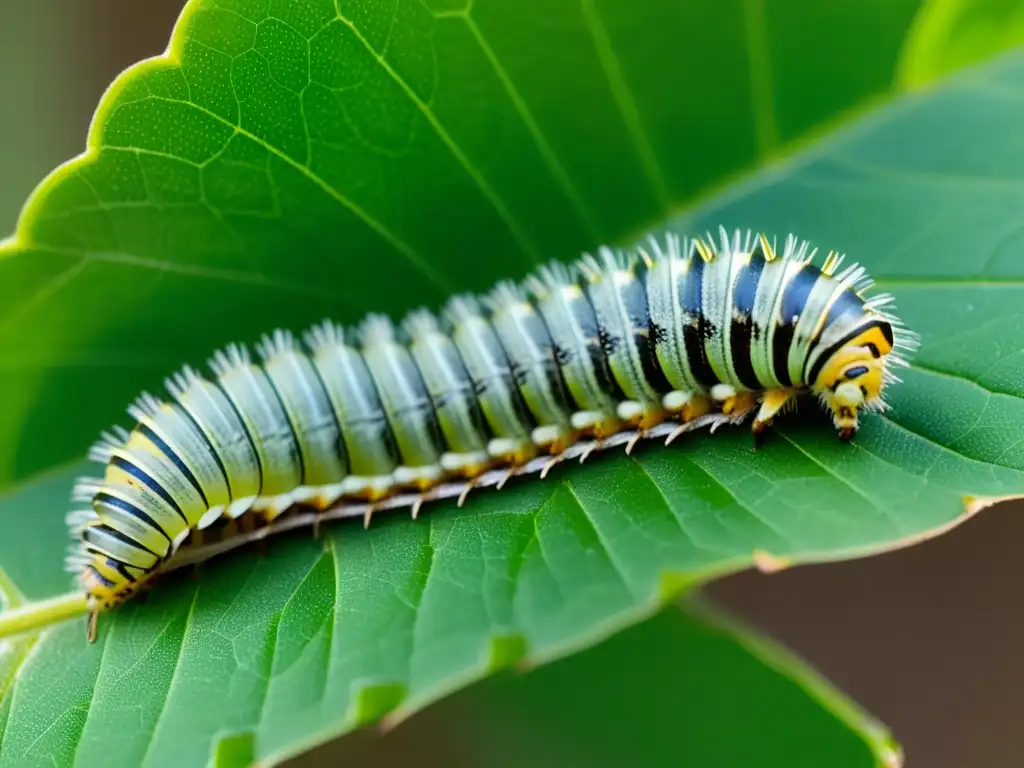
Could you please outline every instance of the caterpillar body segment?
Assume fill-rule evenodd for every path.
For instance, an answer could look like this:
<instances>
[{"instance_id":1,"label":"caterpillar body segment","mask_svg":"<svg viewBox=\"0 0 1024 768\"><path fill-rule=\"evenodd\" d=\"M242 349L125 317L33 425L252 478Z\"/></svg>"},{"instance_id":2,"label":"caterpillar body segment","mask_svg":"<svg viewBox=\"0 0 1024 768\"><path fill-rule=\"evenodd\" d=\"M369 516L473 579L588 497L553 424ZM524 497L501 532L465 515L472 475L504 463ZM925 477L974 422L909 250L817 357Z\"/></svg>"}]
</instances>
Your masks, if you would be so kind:
<instances>
[{"instance_id":1,"label":"caterpillar body segment","mask_svg":"<svg viewBox=\"0 0 1024 768\"><path fill-rule=\"evenodd\" d=\"M383 315L371 314L354 329L324 321L298 338L278 330L255 345L259 361L238 344L213 354L208 377L187 366L167 381L167 401L143 393L128 410L136 426L105 432L89 453L105 469L101 478L84 478L75 486L68 522L74 542L66 564L88 596L90 639L99 613L115 607L149 583L154 576L193 560L199 551L214 553L313 516L313 522L359 514L367 525L376 510L408 505L415 516L424 501L457 496L461 506L471 489L502 485L509 477L537 472L543 478L556 463L614 445L631 449L643 437L664 437L668 444L690 429L738 422L752 414L756 437L803 392L815 395L830 414L840 439L855 435L859 411L883 409L882 392L918 341L892 314L892 296L866 294L871 284L863 269L831 251L819 267L808 244L789 235L780 250L763 235L721 230L719 238L682 239L673 234L630 250L603 248L571 265L549 263L520 284L504 281L483 297L454 296L438 314L417 308L396 325Z\"/></svg>"}]
</instances>

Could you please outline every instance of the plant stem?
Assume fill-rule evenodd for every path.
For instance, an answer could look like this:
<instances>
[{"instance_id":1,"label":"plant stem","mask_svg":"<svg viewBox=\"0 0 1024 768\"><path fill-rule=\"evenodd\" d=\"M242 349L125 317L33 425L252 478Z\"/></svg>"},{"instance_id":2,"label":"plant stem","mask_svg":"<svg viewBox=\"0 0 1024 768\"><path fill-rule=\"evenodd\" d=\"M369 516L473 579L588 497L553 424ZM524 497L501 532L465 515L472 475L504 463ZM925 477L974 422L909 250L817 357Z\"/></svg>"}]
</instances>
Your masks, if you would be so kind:
<instances>
[{"instance_id":1,"label":"plant stem","mask_svg":"<svg viewBox=\"0 0 1024 768\"><path fill-rule=\"evenodd\" d=\"M0 613L0 638L26 632L81 615L87 612L86 597L82 592L73 592L52 599L27 603L18 608Z\"/></svg>"}]
</instances>

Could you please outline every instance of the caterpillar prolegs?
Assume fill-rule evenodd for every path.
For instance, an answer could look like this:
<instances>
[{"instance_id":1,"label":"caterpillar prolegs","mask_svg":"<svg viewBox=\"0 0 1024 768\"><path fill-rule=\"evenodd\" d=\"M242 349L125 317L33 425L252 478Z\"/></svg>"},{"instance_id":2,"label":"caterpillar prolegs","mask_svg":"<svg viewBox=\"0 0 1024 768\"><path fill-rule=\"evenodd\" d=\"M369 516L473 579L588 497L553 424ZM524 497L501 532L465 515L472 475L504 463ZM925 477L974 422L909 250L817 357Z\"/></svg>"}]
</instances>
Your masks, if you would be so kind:
<instances>
[{"instance_id":1,"label":"caterpillar prolegs","mask_svg":"<svg viewBox=\"0 0 1024 768\"><path fill-rule=\"evenodd\" d=\"M238 344L212 356L210 378L187 366L167 381L168 400L143 393L128 410L136 426L106 432L89 454L106 468L103 477L81 479L72 496L85 507L67 515L74 542L67 562L87 596L89 639L94 639L97 615L131 597L157 574L277 529L361 514L367 526L375 510L408 505L414 518L424 501L457 496L461 506L471 489L502 485L511 476L536 472L542 479L555 464L619 444L629 452L639 439L664 437L668 443L687 430L739 421L752 414L755 437L802 392L818 396L842 440L854 436L860 411L884 409L882 393L918 340L892 313L892 296L866 294L872 283L864 269L831 252L818 267L808 243L788 235L780 252L764 235L720 229L720 237L649 239L643 246L623 250L604 247L572 264L550 263L519 284L504 280L483 297L457 295L436 315L418 308L396 325L383 315L371 314L354 329L324 322L297 338L278 330L257 344L258 363Z\"/></svg>"}]
</instances>

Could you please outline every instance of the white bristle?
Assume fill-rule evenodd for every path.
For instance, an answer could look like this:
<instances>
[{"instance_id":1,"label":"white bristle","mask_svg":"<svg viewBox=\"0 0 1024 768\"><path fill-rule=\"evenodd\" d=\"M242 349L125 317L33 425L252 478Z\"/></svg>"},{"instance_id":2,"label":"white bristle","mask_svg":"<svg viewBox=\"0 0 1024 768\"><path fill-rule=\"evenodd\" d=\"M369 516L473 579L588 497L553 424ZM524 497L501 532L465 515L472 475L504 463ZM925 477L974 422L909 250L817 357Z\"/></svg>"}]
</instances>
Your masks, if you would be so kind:
<instances>
[{"instance_id":1,"label":"white bristle","mask_svg":"<svg viewBox=\"0 0 1024 768\"><path fill-rule=\"evenodd\" d=\"M257 352L264 363L273 357L295 351L296 347L296 342L295 338L291 332L283 329L275 329L271 335L264 335L256 345Z\"/></svg>"},{"instance_id":2,"label":"white bristle","mask_svg":"<svg viewBox=\"0 0 1024 768\"><path fill-rule=\"evenodd\" d=\"M409 312L401 322L401 330L408 339L414 340L441 333L440 324L436 316L425 308L422 307Z\"/></svg>"},{"instance_id":3,"label":"white bristle","mask_svg":"<svg viewBox=\"0 0 1024 768\"><path fill-rule=\"evenodd\" d=\"M90 448L87 455L91 461L106 464L111 460L113 452L123 447L131 436L123 427L115 426L108 431L102 432L100 438Z\"/></svg>"},{"instance_id":4,"label":"white bristle","mask_svg":"<svg viewBox=\"0 0 1024 768\"><path fill-rule=\"evenodd\" d=\"M543 299L567 285L571 285L575 282L568 266L561 262L553 261L542 266L524 282L524 286L531 295L539 300Z\"/></svg>"},{"instance_id":5,"label":"white bristle","mask_svg":"<svg viewBox=\"0 0 1024 768\"><path fill-rule=\"evenodd\" d=\"M664 236L664 247L654 235L649 235L646 244L654 259L658 260L665 259L679 259L684 257L687 253L683 248L683 244L679 235L672 232L667 232Z\"/></svg>"},{"instance_id":6,"label":"white bristle","mask_svg":"<svg viewBox=\"0 0 1024 768\"><path fill-rule=\"evenodd\" d=\"M303 333L303 340L307 347L314 353L319 352L326 348L345 344L345 332L342 326L329 320L325 320Z\"/></svg>"},{"instance_id":7,"label":"white bristle","mask_svg":"<svg viewBox=\"0 0 1024 768\"><path fill-rule=\"evenodd\" d=\"M95 512L91 507L86 509L76 509L69 512L65 515L65 521L73 535L77 536L90 524L95 522L99 519Z\"/></svg>"},{"instance_id":8,"label":"white bristle","mask_svg":"<svg viewBox=\"0 0 1024 768\"><path fill-rule=\"evenodd\" d=\"M377 313L370 313L357 328L357 334L360 344L365 348L373 346L394 343L396 339L395 327L391 320L385 315Z\"/></svg>"},{"instance_id":9,"label":"white bristle","mask_svg":"<svg viewBox=\"0 0 1024 768\"><path fill-rule=\"evenodd\" d=\"M78 503L90 503L97 492L102 488L103 482L102 478L88 477L81 477L76 480L72 490L72 499Z\"/></svg>"},{"instance_id":10,"label":"white bristle","mask_svg":"<svg viewBox=\"0 0 1024 768\"><path fill-rule=\"evenodd\" d=\"M164 381L165 387L170 396L179 401L190 388L203 381L202 377L192 368L187 365Z\"/></svg>"},{"instance_id":11,"label":"white bristle","mask_svg":"<svg viewBox=\"0 0 1024 768\"><path fill-rule=\"evenodd\" d=\"M127 410L128 414L137 422L142 422L145 418L155 416L159 411L162 406L162 402L147 392L144 392L138 396L134 402Z\"/></svg>"},{"instance_id":12,"label":"white bristle","mask_svg":"<svg viewBox=\"0 0 1024 768\"><path fill-rule=\"evenodd\" d=\"M519 304L527 300L523 291L518 285L511 281L506 280L498 283L489 293L484 296L483 301L486 308L492 313L496 313L509 306Z\"/></svg>"},{"instance_id":13,"label":"white bristle","mask_svg":"<svg viewBox=\"0 0 1024 768\"><path fill-rule=\"evenodd\" d=\"M251 365L251 357L248 350L240 344L231 344L225 349L216 351L208 364L215 375L221 377L225 375L232 370Z\"/></svg>"},{"instance_id":14,"label":"white bristle","mask_svg":"<svg viewBox=\"0 0 1024 768\"><path fill-rule=\"evenodd\" d=\"M443 314L453 326L458 325L472 319L477 318L483 315L483 310L479 301L475 296L465 294L453 296L444 307Z\"/></svg>"}]
</instances>

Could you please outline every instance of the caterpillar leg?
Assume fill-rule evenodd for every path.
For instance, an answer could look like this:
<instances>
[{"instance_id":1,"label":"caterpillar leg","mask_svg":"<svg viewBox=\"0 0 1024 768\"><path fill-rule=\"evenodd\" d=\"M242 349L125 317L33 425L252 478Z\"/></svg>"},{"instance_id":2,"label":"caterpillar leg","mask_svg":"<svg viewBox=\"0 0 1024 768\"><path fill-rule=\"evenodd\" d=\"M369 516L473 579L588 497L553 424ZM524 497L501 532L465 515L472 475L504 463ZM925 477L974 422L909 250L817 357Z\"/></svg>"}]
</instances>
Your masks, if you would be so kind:
<instances>
[{"instance_id":1,"label":"caterpillar leg","mask_svg":"<svg viewBox=\"0 0 1024 768\"><path fill-rule=\"evenodd\" d=\"M444 475L443 468L439 465L411 466L402 465L396 468L393 474L395 486L403 488L411 488L422 491L428 490L441 482Z\"/></svg>"},{"instance_id":2,"label":"caterpillar leg","mask_svg":"<svg viewBox=\"0 0 1024 768\"><path fill-rule=\"evenodd\" d=\"M600 440L616 433L621 430L623 425L612 414L601 411L577 411L570 417L570 423L575 430L595 439Z\"/></svg>"},{"instance_id":3,"label":"caterpillar leg","mask_svg":"<svg viewBox=\"0 0 1024 768\"><path fill-rule=\"evenodd\" d=\"M601 411L578 411L572 414L570 421L574 429L586 436L592 438L591 442L585 444L584 450L578 459L581 464L596 450L600 447L602 440L616 433L622 429L623 425L614 415Z\"/></svg>"},{"instance_id":4,"label":"caterpillar leg","mask_svg":"<svg viewBox=\"0 0 1024 768\"><path fill-rule=\"evenodd\" d=\"M464 504L469 494L476 484L478 478L473 478L467 481L465 488L460 492L457 502L457 507L461 508Z\"/></svg>"},{"instance_id":5,"label":"caterpillar leg","mask_svg":"<svg viewBox=\"0 0 1024 768\"><path fill-rule=\"evenodd\" d=\"M690 428L690 422L711 412L713 405L712 401L706 396L694 393L684 392L671 392L664 396L663 405L675 420L679 420L680 424L666 439L665 445L669 445L678 437Z\"/></svg>"},{"instance_id":6,"label":"caterpillar leg","mask_svg":"<svg viewBox=\"0 0 1024 768\"><path fill-rule=\"evenodd\" d=\"M510 465L516 467L526 464L537 455L538 449L532 441L513 438L493 438L487 445L488 454L498 463Z\"/></svg>"},{"instance_id":7,"label":"caterpillar leg","mask_svg":"<svg viewBox=\"0 0 1024 768\"><path fill-rule=\"evenodd\" d=\"M625 449L626 455L630 454L636 443L645 436L647 431L666 420L668 414L657 404L626 400L617 406L617 415L626 423L636 428L636 432L626 444Z\"/></svg>"},{"instance_id":8,"label":"caterpillar leg","mask_svg":"<svg viewBox=\"0 0 1024 768\"><path fill-rule=\"evenodd\" d=\"M594 452L600 448L601 442L600 440L595 440L585 444L584 449L579 458L579 463L583 464Z\"/></svg>"},{"instance_id":9,"label":"caterpillar leg","mask_svg":"<svg viewBox=\"0 0 1024 768\"><path fill-rule=\"evenodd\" d=\"M784 410L795 401L797 391L790 389L767 390L762 399L761 404L752 426L752 431L755 437L755 447L760 444L763 432L771 425L776 416Z\"/></svg>"},{"instance_id":10,"label":"caterpillar leg","mask_svg":"<svg viewBox=\"0 0 1024 768\"><path fill-rule=\"evenodd\" d=\"M554 466L562 461L562 454L557 454L552 457L542 468L539 474L539 478L542 480L546 478L549 472Z\"/></svg>"},{"instance_id":11,"label":"caterpillar leg","mask_svg":"<svg viewBox=\"0 0 1024 768\"><path fill-rule=\"evenodd\" d=\"M259 497L250 507L250 511L262 517L268 524L279 517L291 508L295 503L291 493L288 493L275 496Z\"/></svg>"},{"instance_id":12,"label":"caterpillar leg","mask_svg":"<svg viewBox=\"0 0 1024 768\"><path fill-rule=\"evenodd\" d=\"M574 430L561 425L543 425L532 430L531 439L542 451L549 454L551 458L543 467L540 474L541 479L545 478L552 467L562 460L562 453L578 441L578 433Z\"/></svg>"},{"instance_id":13,"label":"caterpillar leg","mask_svg":"<svg viewBox=\"0 0 1024 768\"><path fill-rule=\"evenodd\" d=\"M650 403L643 403L635 401L627 400L617 404L617 414L622 421L641 430L648 430L665 420L667 414L657 405Z\"/></svg>"},{"instance_id":14,"label":"caterpillar leg","mask_svg":"<svg viewBox=\"0 0 1024 768\"><path fill-rule=\"evenodd\" d=\"M857 407L839 406L835 410L833 416L833 420L839 440L846 442L852 439L858 430Z\"/></svg>"},{"instance_id":15,"label":"caterpillar leg","mask_svg":"<svg viewBox=\"0 0 1024 768\"><path fill-rule=\"evenodd\" d=\"M461 453L447 452L442 455L440 460L441 466L445 473L452 476L463 478L473 478L487 471L493 463L491 457L484 451L469 453Z\"/></svg>"},{"instance_id":16,"label":"caterpillar leg","mask_svg":"<svg viewBox=\"0 0 1024 768\"><path fill-rule=\"evenodd\" d=\"M535 445L543 451L553 455L560 454L576 442L577 436L574 431L558 425L543 425L532 430L531 439Z\"/></svg>"},{"instance_id":17,"label":"caterpillar leg","mask_svg":"<svg viewBox=\"0 0 1024 768\"><path fill-rule=\"evenodd\" d=\"M394 473L396 486L418 490L420 494L411 506L411 516L413 520L417 519L420 510L425 500L424 494L443 480L445 473L440 465L406 466L397 467ZM368 527L369 520L374 510L372 505L364 519L364 526Z\"/></svg>"},{"instance_id":18,"label":"caterpillar leg","mask_svg":"<svg viewBox=\"0 0 1024 768\"><path fill-rule=\"evenodd\" d=\"M359 476L353 475L345 478L340 485L342 490L338 497L354 501L365 501L368 505L364 517L364 528L368 528L373 514L376 508L376 503L390 495L394 486L394 478L390 475L368 476Z\"/></svg>"},{"instance_id":19,"label":"caterpillar leg","mask_svg":"<svg viewBox=\"0 0 1024 768\"><path fill-rule=\"evenodd\" d=\"M413 520L417 519L419 512L425 500L424 496L420 495L412 505L410 513Z\"/></svg>"},{"instance_id":20,"label":"caterpillar leg","mask_svg":"<svg viewBox=\"0 0 1024 768\"><path fill-rule=\"evenodd\" d=\"M540 449L532 441L514 438L496 438L489 441L487 448L488 453L497 463L508 467L506 474L496 485L496 490L501 490L507 482L515 473L518 468L525 465L538 455Z\"/></svg>"},{"instance_id":21,"label":"caterpillar leg","mask_svg":"<svg viewBox=\"0 0 1024 768\"><path fill-rule=\"evenodd\" d=\"M735 419L739 419L757 407L757 398L754 392L740 392L733 396L726 399L722 405L721 410L724 415L731 416Z\"/></svg>"},{"instance_id":22,"label":"caterpillar leg","mask_svg":"<svg viewBox=\"0 0 1024 768\"><path fill-rule=\"evenodd\" d=\"M466 480L466 484L458 498L457 506L462 507L471 490L475 487L479 477L492 468L495 462L491 455L484 451L464 453L447 452L442 454L440 462L446 476Z\"/></svg>"},{"instance_id":23,"label":"caterpillar leg","mask_svg":"<svg viewBox=\"0 0 1024 768\"><path fill-rule=\"evenodd\" d=\"M710 393L713 400L721 404L721 411L723 415L730 416L735 420L740 419L757 405L756 395L752 392L738 391L730 385L722 383L713 386Z\"/></svg>"}]
</instances>

